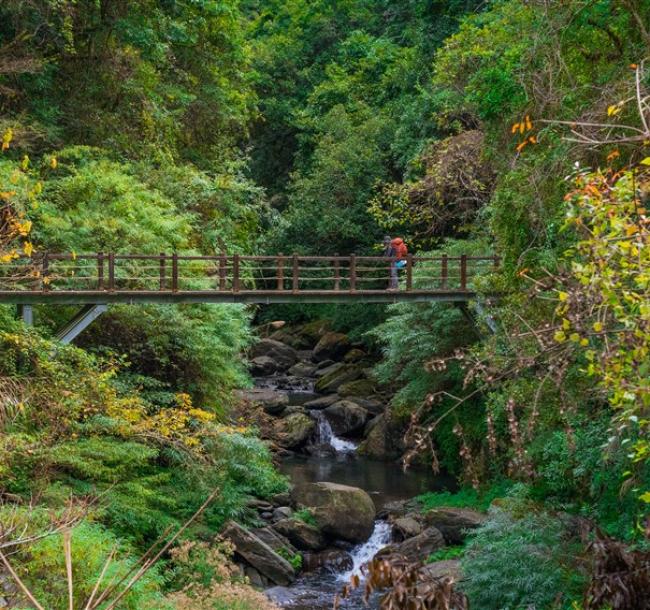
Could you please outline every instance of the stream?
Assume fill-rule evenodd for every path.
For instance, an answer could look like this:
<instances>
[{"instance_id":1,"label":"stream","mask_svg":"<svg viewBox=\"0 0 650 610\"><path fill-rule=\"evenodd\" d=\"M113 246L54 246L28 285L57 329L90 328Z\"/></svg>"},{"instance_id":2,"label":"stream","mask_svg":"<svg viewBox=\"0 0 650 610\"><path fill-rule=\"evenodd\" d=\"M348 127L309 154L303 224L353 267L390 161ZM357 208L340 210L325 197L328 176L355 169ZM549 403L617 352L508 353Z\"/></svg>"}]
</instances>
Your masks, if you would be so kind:
<instances>
[{"instance_id":1,"label":"stream","mask_svg":"<svg viewBox=\"0 0 650 610\"><path fill-rule=\"evenodd\" d=\"M404 471L398 463L371 460L356 453L357 444L352 440L337 437L320 410L309 413L317 420L317 443L325 449L312 455L296 454L283 458L279 466L280 470L289 477L293 484L327 481L361 488L367 492L373 500L378 512L388 503L412 498L424 492L453 488L455 482L449 477L435 475L428 469ZM365 543L352 547L341 544L352 556L353 568L337 572L333 568L304 573L289 587L272 587L266 593L277 605L286 610L331 610L334 598L354 573L362 576L361 569L380 550L391 542L391 527L385 521L377 520L372 536ZM370 601L370 606L363 602L363 586L340 604L342 610L375 609L379 607L379 596L375 595ZM290 405L302 405L316 397L308 383L302 387L286 390ZM258 382L261 387L273 387L272 378Z\"/></svg>"}]
</instances>

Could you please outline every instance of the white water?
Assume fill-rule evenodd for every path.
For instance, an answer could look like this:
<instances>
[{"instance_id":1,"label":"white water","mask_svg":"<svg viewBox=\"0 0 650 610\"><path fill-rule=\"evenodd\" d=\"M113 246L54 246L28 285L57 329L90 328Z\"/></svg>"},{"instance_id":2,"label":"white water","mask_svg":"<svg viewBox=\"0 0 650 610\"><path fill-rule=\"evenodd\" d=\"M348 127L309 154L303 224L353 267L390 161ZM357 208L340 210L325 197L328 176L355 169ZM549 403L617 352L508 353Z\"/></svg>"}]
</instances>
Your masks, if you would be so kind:
<instances>
[{"instance_id":1,"label":"white water","mask_svg":"<svg viewBox=\"0 0 650 610\"><path fill-rule=\"evenodd\" d=\"M317 417L317 437L320 444L329 445L338 453L350 453L356 451L357 445L350 441L337 437L334 433L328 420L322 412L318 412Z\"/></svg>"},{"instance_id":2,"label":"white water","mask_svg":"<svg viewBox=\"0 0 650 610\"><path fill-rule=\"evenodd\" d=\"M353 561L353 567L348 571L340 574L337 578L340 581L349 582L352 576L357 575L363 578L362 571L362 567L366 564L371 561L375 554L388 545L391 541L391 536L392 528L386 521L376 521L372 535L365 543L358 545L352 549L351 553Z\"/></svg>"}]
</instances>

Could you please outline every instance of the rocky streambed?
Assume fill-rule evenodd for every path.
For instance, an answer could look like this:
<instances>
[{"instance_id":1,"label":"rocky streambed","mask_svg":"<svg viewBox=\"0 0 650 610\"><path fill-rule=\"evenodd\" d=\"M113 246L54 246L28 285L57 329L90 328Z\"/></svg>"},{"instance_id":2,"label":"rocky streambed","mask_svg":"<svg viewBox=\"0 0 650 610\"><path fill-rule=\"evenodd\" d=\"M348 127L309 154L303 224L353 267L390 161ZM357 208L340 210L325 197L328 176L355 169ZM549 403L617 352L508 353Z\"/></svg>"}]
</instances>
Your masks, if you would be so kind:
<instances>
[{"instance_id":1,"label":"rocky streambed","mask_svg":"<svg viewBox=\"0 0 650 610\"><path fill-rule=\"evenodd\" d=\"M253 585L266 591L268 596L285 610L323 610L331 608L335 594L377 554L396 554L414 562L449 544L456 544L464 529L481 523L482 515L455 509L423 516L411 499L422 492L453 487L452 479L433 475L429 470L403 472L397 461L404 449L401 444L403 429L387 408L389 397L371 377L372 357L342 334L329 332L321 325L309 325L300 329L282 329L257 343L251 353L251 368L256 381L255 388L244 393L243 397L257 415L256 423L275 451L280 469L290 477L292 490L268 500L254 500L249 507L257 512L259 527L249 529L232 522L223 533L233 541L241 568ZM352 610L366 608L360 592L342 603L341 608ZM437 568L428 568L432 577L459 569L455 562L440 562ZM376 598L369 607L379 607Z\"/></svg>"}]
</instances>

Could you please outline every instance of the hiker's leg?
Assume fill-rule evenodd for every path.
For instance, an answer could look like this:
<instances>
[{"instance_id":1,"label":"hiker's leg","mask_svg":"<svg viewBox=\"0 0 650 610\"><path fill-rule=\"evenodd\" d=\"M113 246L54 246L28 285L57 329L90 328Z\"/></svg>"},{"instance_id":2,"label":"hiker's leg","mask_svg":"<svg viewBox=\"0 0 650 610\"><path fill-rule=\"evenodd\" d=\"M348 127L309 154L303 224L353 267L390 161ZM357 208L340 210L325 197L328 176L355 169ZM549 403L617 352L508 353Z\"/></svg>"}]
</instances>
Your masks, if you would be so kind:
<instances>
[{"instance_id":1,"label":"hiker's leg","mask_svg":"<svg viewBox=\"0 0 650 610\"><path fill-rule=\"evenodd\" d=\"M395 262L391 262L390 271L390 277L391 275L390 284L390 288L393 289L397 289L398 287L398 276L397 267Z\"/></svg>"}]
</instances>

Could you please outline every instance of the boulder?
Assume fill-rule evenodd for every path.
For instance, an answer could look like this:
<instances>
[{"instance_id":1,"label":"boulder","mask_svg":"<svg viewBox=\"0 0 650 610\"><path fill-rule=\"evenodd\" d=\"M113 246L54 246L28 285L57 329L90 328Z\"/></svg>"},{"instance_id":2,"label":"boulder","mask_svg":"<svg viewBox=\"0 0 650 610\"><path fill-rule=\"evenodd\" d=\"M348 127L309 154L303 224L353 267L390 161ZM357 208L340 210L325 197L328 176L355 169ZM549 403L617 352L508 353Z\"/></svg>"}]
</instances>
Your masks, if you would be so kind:
<instances>
[{"instance_id":1,"label":"boulder","mask_svg":"<svg viewBox=\"0 0 650 610\"><path fill-rule=\"evenodd\" d=\"M345 367L345 363L336 363L332 361L326 361L319 364L315 372L315 376L319 378L328 375Z\"/></svg>"},{"instance_id":2,"label":"boulder","mask_svg":"<svg viewBox=\"0 0 650 610\"><path fill-rule=\"evenodd\" d=\"M335 393L340 386L350 381L354 381L362 376L362 371L357 365L344 365L341 367L336 369L332 372L320 377L316 383L315 387L316 391L324 394Z\"/></svg>"},{"instance_id":3,"label":"boulder","mask_svg":"<svg viewBox=\"0 0 650 610\"><path fill-rule=\"evenodd\" d=\"M321 410L326 408L340 400L339 396L336 394L331 394L326 396L306 402L304 405L305 408L309 410Z\"/></svg>"},{"instance_id":4,"label":"boulder","mask_svg":"<svg viewBox=\"0 0 650 610\"><path fill-rule=\"evenodd\" d=\"M399 542L412 538L422 533L423 527L421 523L411 516L397 518L393 523L393 539Z\"/></svg>"},{"instance_id":5,"label":"boulder","mask_svg":"<svg viewBox=\"0 0 650 610\"><path fill-rule=\"evenodd\" d=\"M364 408L372 415L378 415L383 413L385 409L385 404L376 398L371 398L352 396L347 397L347 399L355 403Z\"/></svg>"},{"instance_id":6,"label":"boulder","mask_svg":"<svg viewBox=\"0 0 650 610\"><path fill-rule=\"evenodd\" d=\"M293 376L298 377L310 377L316 372L316 367L312 364L305 362L298 362L289 369L288 373Z\"/></svg>"},{"instance_id":7,"label":"boulder","mask_svg":"<svg viewBox=\"0 0 650 610\"><path fill-rule=\"evenodd\" d=\"M399 544L393 544L386 547L377 554L381 556L388 555L400 555L410 562L424 561L430 555L435 551L445 546L445 540L440 531L433 527L429 527L416 536L410 538Z\"/></svg>"},{"instance_id":8,"label":"boulder","mask_svg":"<svg viewBox=\"0 0 650 610\"><path fill-rule=\"evenodd\" d=\"M404 435L404 424L394 419L388 410L371 421L366 432L366 438L360 445L358 451L360 454L380 460L389 460L398 458L404 450L403 433Z\"/></svg>"},{"instance_id":9,"label":"boulder","mask_svg":"<svg viewBox=\"0 0 650 610\"><path fill-rule=\"evenodd\" d=\"M423 566L418 572L421 580L425 581L425 582L445 577L450 577L456 582L462 579L461 563L460 560L442 560Z\"/></svg>"},{"instance_id":10,"label":"boulder","mask_svg":"<svg viewBox=\"0 0 650 610\"><path fill-rule=\"evenodd\" d=\"M267 526L249 530L263 542L276 552L282 555L288 553L295 554L299 551L290 543L288 539L283 536L271 526Z\"/></svg>"},{"instance_id":11,"label":"boulder","mask_svg":"<svg viewBox=\"0 0 650 610\"><path fill-rule=\"evenodd\" d=\"M281 447L289 449L298 449L305 445L315 432L316 422L310 417L303 413L294 413L277 421L275 427L275 435L276 441Z\"/></svg>"},{"instance_id":12,"label":"boulder","mask_svg":"<svg viewBox=\"0 0 650 610\"><path fill-rule=\"evenodd\" d=\"M368 412L364 409L353 402L342 400L324 409L323 413L329 422L333 430L336 435L355 435L362 431L368 419Z\"/></svg>"},{"instance_id":13,"label":"boulder","mask_svg":"<svg viewBox=\"0 0 650 610\"><path fill-rule=\"evenodd\" d=\"M260 573L274 583L280 585L289 585L295 580L296 574L294 569L289 562L277 553L269 546L248 530L233 521L229 521L226 525L223 532L223 537L231 540L237 554Z\"/></svg>"},{"instance_id":14,"label":"boulder","mask_svg":"<svg viewBox=\"0 0 650 610\"><path fill-rule=\"evenodd\" d=\"M315 519L320 530L326 535L334 539L341 539L356 543L365 542L374 530L375 508L372 500L366 492L358 488L327 482L319 482L300 485L295 487L292 494L295 504L309 508Z\"/></svg>"},{"instance_id":15,"label":"boulder","mask_svg":"<svg viewBox=\"0 0 650 610\"><path fill-rule=\"evenodd\" d=\"M466 536L465 534L466 530L479 528L486 521L487 517L485 514L470 509L462 508L441 507L432 510L426 513L425 518L427 525L437 528L443 535L447 543L451 545L462 544Z\"/></svg>"},{"instance_id":16,"label":"boulder","mask_svg":"<svg viewBox=\"0 0 650 610\"><path fill-rule=\"evenodd\" d=\"M371 395L375 392L375 385L370 379L360 379L344 383L339 387L338 392L342 397L363 397Z\"/></svg>"},{"instance_id":17,"label":"boulder","mask_svg":"<svg viewBox=\"0 0 650 610\"><path fill-rule=\"evenodd\" d=\"M249 582L251 586L258 589L262 589L266 587L267 583L265 578L260 573L260 572L251 566L245 566L244 573Z\"/></svg>"},{"instance_id":18,"label":"boulder","mask_svg":"<svg viewBox=\"0 0 650 610\"><path fill-rule=\"evenodd\" d=\"M303 560L302 569L306 572L314 571L324 569L337 574L350 570L354 564L351 554L342 549L327 549L319 552L307 552L303 554Z\"/></svg>"},{"instance_id":19,"label":"boulder","mask_svg":"<svg viewBox=\"0 0 650 610\"><path fill-rule=\"evenodd\" d=\"M271 497L271 503L275 506L287 506L291 504L291 497L289 492L281 492L276 494Z\"/></svg>"},{"instance_id":20,"label":"boulder","mask_svg":"<svg viewBox=\"0 0 650 610\"><path fill-rule=\"evenodd\" d=\"M273 510L272 516L275 521L278 521L291 518L293 514L293 510L288 506L282 506Z\"/></svg>"},{"instance_id":21,"label":"boulder","mask_svg":"<svg viewBox=\"0 0 650 610\"><path fill-rule=\"evenodd\" d=\"M273 526L277 532L288 539L297 549L304 550L321 550L326 547L326 543L322 534L318 528L301 520L293 518L287 518L277 522Z\"/></svg>"},{"instance_id":22,"label":"boulder","mask_svg":"<svg viewBox=\"0 0 650 610\"><path fill-rule=\"evenodd\" d=\"M347 352L344 358L344 362L350 363L353 362L357 362L364 359L366 357L366 353L360 349L354 348Z\"/></svg>"},{"instance_id":23,"label":"boulder","mask_svg":"<svg viewBox=\"0 0 650 610\"><path fill-rule=\"evenodd\" d=\"M325 360L332 360L336 361L344 356L350 347L350 342L346 334L332 332L328 332L322 336L314 348L313 353L313 358L315 362L321 362Z\"/></svg>"},{"instance_id":24,"label":"boulder","mask_svg":"<svg viewBox=\"0 0 650 610\"><path fill-rule=\"evenodd\" d=\"M278 365L276 361L268 356L260 356L252 359L250 362L250 369L252 377L260 377L269 376L275 373L278 369Z\"/></svg>"},{"instance_id":25,"label":"boulder","mask_svg":"<svg viewBox=\"0 0 650 610\"><path fill-rule=\"evenodd\" d=\"M276 364L278 369L286 370L292 366L297 362L298 357L295 349L279 341L271 339L263 339L252 347L251 352L252 359L263 357L267 357L273 360Z\"/></svg>"},{"instance_id":26,"label":"boulder","mask_svg":"<svg viewBox=\"0 0 650 610\"><path fill-rule=\"evenodd\" d=\"M250 390L243 391L243 397L262 406L265 412L271 415L278 415L284 411L289 401L288 396L284 393L268 388L257 388Z\"/></svg>"}]
</instances>

